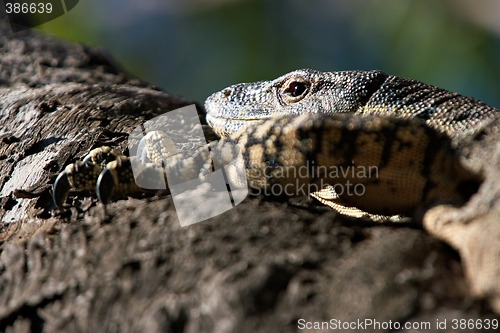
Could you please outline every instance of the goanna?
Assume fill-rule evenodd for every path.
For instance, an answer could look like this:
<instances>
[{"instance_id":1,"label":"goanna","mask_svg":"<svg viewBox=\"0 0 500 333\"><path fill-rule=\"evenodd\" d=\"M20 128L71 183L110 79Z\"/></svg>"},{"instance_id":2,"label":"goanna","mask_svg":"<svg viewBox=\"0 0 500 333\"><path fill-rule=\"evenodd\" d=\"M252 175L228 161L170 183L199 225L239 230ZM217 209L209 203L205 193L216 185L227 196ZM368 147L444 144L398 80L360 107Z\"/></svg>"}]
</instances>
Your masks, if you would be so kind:
<instances>
[{"instance_id":1,"label":"goanna","mask_svg":"<svg viewBox=\"0 0 500 333\"><path fill-rule=\"evenodd\" d=\"M410 216L421 222L426 230L451 244L460 252L474 295L490 299L495 310L500 313L500 285L496 279L500 274L500 187L496 181L500 173L500 110L473 99L413 80L389 75L379 71L321 72L305 69L291 72L274 80L233 85L209 97L205 104L207 122L221 138L219 146L237 143L245 159L249 184L253 188L264 188L276 185L300 187L305 184L315 189L310 195L341 213L347 215L380 219L385 216L398 215ZM97 193L106 202L117 192L127 188L123 183L132 183L125 159L119 155L119 162L104 168L99 186L106 193ZM66 197L67 191L78 183L79 173L70 168L63 172L54 187L55 200L59 207ZM332 187L322 188L324 184L334 185L348 183L363 185L363 195L347 195ZM328 173L329 168L376 168L376 176L368 176L364 173ZM313 176L285 177L283 171L306 167ZM179 165L186 163L186 159L179 159ZM92 182L97 179L93 170Z\"/></svg>"},{"instance_id":2,"label":"goanna","mask_svg":"<svg viewBox=\"0 0 500 333\"><path fill-rule=\"evenodd\" d=\"M380 71L351 71L326 73L307 69L292 72L271 81L234 85L212 95L206 100L207 122L223 140L238 143L245 157L251 187L258 188L293 182L298 186L308 183L314 189L313 196L343 213L356 215L356 206L374 214L399 214L412 216L418 208L439 201L462 203L475 191L480 180L478 174L464 168L462 163L458 162L460 146L464 138L470 138L484 121L495 117L498 110L476 100L413 80L388 75ZM109 148L95 150L81 163L69 166L63 174L70 177L56 187L56 202L60 208L69 188L92 188L105 164L116 159L119 153ZM347 183L363 184L363 196L344 195L323 189L320 184L334 185ZM113 173L113 178L100 187L99 196L106 203L113 195L113 190L108 187L127 185L129 178L119 177ZM338 173L332 176L327 167L348 168L376 167L375 176ZM303 177L299 182L281 176L284 169L304 167L310 168L312 177Z\"/></svg>"}]
</instances>

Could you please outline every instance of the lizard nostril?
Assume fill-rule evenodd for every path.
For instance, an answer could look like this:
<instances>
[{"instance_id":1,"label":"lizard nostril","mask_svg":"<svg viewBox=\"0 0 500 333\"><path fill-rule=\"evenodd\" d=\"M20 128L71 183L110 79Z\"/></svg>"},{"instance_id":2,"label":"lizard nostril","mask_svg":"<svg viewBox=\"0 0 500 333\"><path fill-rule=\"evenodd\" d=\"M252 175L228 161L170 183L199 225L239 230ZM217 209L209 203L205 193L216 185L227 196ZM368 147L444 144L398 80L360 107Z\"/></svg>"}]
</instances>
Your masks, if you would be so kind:
<instances>
[{"instance_id":1,"label":"lizard nostril","mask_svg":"<svg viewBox=\"0 0 500 333\"><path fill-rule=\"evenodd\" d=\"M230 96L232 92L231 89L224 89L222 93L224 98L226 98Z\"/></svg>"}]
</instances>

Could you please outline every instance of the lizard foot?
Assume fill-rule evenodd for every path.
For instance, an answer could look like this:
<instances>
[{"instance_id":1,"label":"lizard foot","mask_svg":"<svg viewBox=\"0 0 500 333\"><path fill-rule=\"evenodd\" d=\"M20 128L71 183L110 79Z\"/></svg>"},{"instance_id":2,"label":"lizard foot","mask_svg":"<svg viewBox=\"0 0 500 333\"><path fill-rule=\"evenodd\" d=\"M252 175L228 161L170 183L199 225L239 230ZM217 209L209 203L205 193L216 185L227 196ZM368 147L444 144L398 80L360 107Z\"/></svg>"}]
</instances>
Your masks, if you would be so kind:
<instances>
[{"instance_id":1,"label":"lizard foot","mask_svg":"<svg viewBox=\"0 0 500 333\"><path fill-rule=\"evenodd\" d=\"M166 189L166 179L164 170L166 158L177 152L171 141L162 131L151 131L141 141L138 148L137 157L130 158L124 155L118 150L105 146L94 149L82 160L69 165L58 176L53 187L53 200L60 211L72 188L81 191L90 191L95 190L98 199L103 203L107 203L114 199L139 193L150 193L150 190L140 187L136 184L157 184L159 179L164 186L157 189ZM134 177L134 170L137 175Z\"/></svg>"},{"instance_id":2,"label":"lizard foot","mask_svg":"<svg viewBox=\"0 0 500 333\"><path fill-rule=\"evenodd\" d=\"M63 205L66 200L71 189L75 189L83 191L89 191L94 189L99 175L107 164L118 157L124 155L119 151L108 146L104 146L92 150L83 160L69 165L57 177L53 187L53 199L57 207L61 210Z\"/></svg>"}]
</instances>

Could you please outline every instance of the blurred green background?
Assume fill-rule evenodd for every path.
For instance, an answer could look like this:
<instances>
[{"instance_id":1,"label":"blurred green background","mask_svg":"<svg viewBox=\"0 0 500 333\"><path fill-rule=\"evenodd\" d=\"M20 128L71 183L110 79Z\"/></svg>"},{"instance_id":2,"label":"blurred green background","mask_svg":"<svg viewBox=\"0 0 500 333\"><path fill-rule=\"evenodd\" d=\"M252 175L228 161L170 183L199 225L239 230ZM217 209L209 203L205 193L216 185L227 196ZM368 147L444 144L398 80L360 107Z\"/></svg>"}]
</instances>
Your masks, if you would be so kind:
<instances>
[{"instance_id":1,"label":"blurred green background","mask_svg":"<svg viewBox=\"0 0 500 333\"><path fill-rule=\"evenodd\" d=\"M70 40L107 49L127 71L170 92L201 101L214 92L234 83L270 79L294 69L308 67L326 71L356 69L380 69L392 74L409 77L478 98L500 108L500 0L414 0L324 0L299 1L295 0L188 0L82 0L75 8L65 15L38 28L38 30Z\"/></svg>"}]
</instances>

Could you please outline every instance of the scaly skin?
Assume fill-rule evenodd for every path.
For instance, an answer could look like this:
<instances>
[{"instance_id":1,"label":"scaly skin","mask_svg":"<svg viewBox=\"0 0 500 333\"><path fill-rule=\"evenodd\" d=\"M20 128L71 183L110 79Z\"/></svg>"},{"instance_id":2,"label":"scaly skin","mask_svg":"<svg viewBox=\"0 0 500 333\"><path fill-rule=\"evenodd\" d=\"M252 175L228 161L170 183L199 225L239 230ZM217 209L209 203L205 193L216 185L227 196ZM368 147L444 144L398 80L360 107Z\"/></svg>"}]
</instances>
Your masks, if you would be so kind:
<instances>
[{"instance_id":1,"label":"scaly skin","mask_svg":"<svg viewBox=\"0 0 500 333\"><path fill-rule=\"evenodd\" d=\"M297 115L304 113L351 113L392 116L403 118L417 118L425 122L428 126L453 138L462 138L474 131L475 126L485 119L492 118L498 110L475 99L467 97L414 80L390 75L380 71L363 71L321 72L309 69L304 69L291 72L271 81L262 81L254 83L243 83L234 85L212 95L206 101L207 121L220 136L228 136L257 120L266 119L279 114Z\"/></svg>"},{"instance_id":2,"label":"scaly skin","mask_svg":"<svg viewBox=\"0 0 500 333\"><path fill-rule=\"evenodd\" d=\"M389 75L379 71L320 72L308 69L303 69L286 74L274 80L234 85L212 95L206 100L207 121L220 136L235 139L245 150L251 150L248 167L262 166L263 161L276 160L275 156L269 157L267 151L275 151L284 155L283 147L270 147L272 132L280 130L272 126L260 124L263 119L269 119L271 125L276 117L298 117L295 127L304 130L311 121L322 115L322 119L306 136L310 141L320 134L322 138L301 161L291 161L281 157L283 163L292 165L296 168L318 160L320 166L345 168L353 163L358 166L376 167L379 172L377 179L322 179L324 183L331 185L349 180L363 184L368 191L362 196L341 196L332 200L326 195L316 192L310 194L343 214L359 217L360 213L355 207L365 210L370 214L397 214L412 215L436 202L464 203L477 188L480 176L462 166L457 155L463 138L471 136L478 125L497 114L498 110L476 100L413 80ZM248 143L241 144L246 132L259 134ZM338 123L334 126L322 125L328 123L328 119L345 119L346 123ZM390 122L382 126L378 123L384 119ZM345 118L339 118L339 113L349 113ZM290 137L288 143L293 143L298 140ZM265 150L260 142L265 141Z\"/></svg>"}]
</instances>

